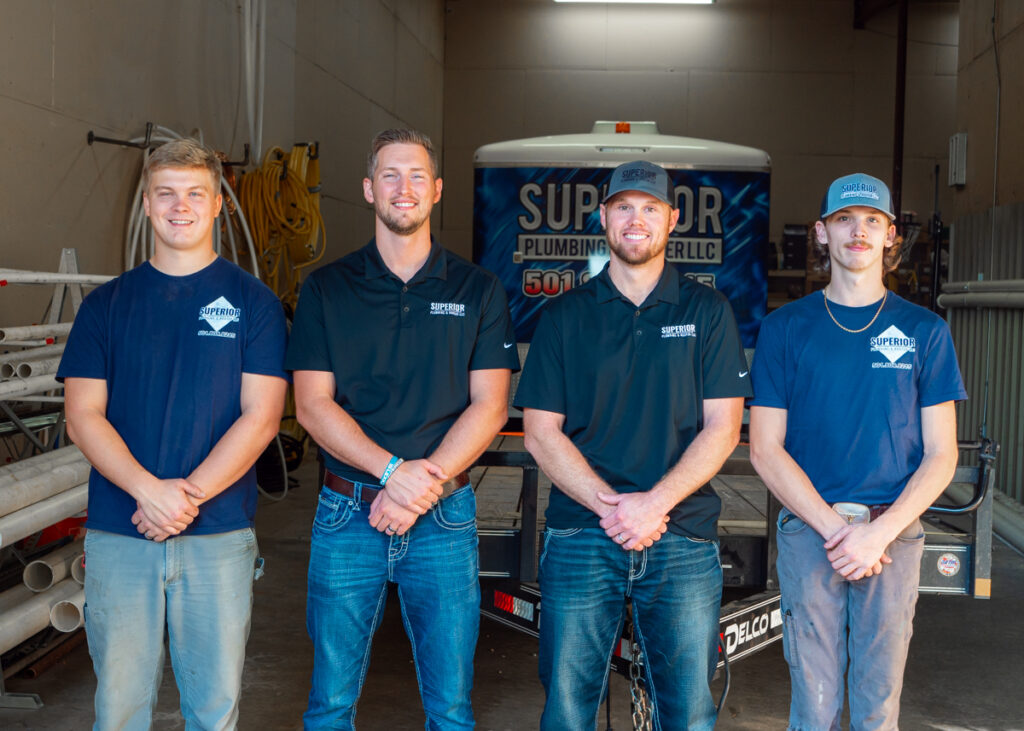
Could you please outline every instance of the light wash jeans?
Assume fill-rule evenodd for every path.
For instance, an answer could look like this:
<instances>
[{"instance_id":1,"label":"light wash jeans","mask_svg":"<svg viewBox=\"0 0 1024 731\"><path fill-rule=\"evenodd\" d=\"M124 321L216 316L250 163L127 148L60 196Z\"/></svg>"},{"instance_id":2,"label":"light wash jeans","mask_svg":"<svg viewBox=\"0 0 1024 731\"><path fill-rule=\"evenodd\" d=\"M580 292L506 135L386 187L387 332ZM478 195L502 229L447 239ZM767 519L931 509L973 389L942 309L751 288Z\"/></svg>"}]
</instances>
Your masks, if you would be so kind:
<instances>
[{"instance_id":1,"label":"light wash jeans","mask_svg":"<svg viewBox=\"0 0 1024 731\"><path fill-rule=\"evenodd\" d=\"M472 729L474 724L470 701L473 661L479 626L480 590L479 586L475 495L468 485L440 501L403 536L389 536L368 525L369 504L322 488L313 528L308 580L307 627L314 646L314 664L309 704L303 720L306 729L353 729L357 702L369 664L372 637L382 619L389 581L397 583L404 624L412 645L413 657L428 729Z\"/></svg>"},{"instance_id":2,"label":"light wash jeans","mask_svg":"<svg viewBox=\"0 0 1024 731\"><path fill-rule=\"evenodd\" d=\"M893 564L884 565L881 574L850 583L833 570L823 548L824 538L785 508L779 514L777 538L778 550L777 569L780 583L785 656L789 665L792 689L789 728L798 731L838 731L844 702L844 672L849 696L851 730L897 729L900 697L917 596L924 535L920 521L914 520L886 550Z\"/></svg>"},{"instance_id":3,"label":"light wash jeans","mask_svg":"<svg viewBox=\"0 0 1024 731\"><path fill-rule=\"evenodd\" d=\"M717 719L709 685L716 665L722 577L718 546L714 541L697 541L667 531L650 549L626 552L598 528L562 529L547 529L540 567L542 606L540 621L539 672L547 696L540 727L546 731L593 731L608 681L609 662L622 630L626 597L632 601L635 637L643 652L647 685L654 707L653 728L665 731L672 729L709 730Z\"/></svg>"},{"instance_id":4,"label":"light wash jeans","mask_svg":"<svg viewBox=\"0 0 1024 731\"><path fill-rule=\"evenodd\" d=\"M249 528L222 534L174 537L161 543L89 529L86 536L85 627L97 681L95 703L96 731L149 729L163 670L165 627L186 729L219 730L236 728L245 648L249 633L254 569L258 551L254 531Z\"/></svg>"}]
</instances>

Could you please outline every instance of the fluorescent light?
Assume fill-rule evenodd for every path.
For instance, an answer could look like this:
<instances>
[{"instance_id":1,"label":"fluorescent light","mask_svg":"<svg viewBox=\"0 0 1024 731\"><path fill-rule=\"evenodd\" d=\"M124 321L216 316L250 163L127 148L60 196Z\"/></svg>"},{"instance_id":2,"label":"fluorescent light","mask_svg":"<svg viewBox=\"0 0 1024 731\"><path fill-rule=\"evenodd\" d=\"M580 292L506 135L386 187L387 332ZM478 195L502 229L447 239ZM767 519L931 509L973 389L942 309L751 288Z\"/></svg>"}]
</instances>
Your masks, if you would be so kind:
<instances>
[{"instance_id":1,"label":"fluorescent light","mask_svg":"<svg viewBox=\"0 0 1024 731\"><path fill-rule=\"evenodd\" d=\"M606 4L713 4L717 0L554 0L555 2L564 3L590 3L595 4L599 3Z\"/></svg>"}]
</instances>

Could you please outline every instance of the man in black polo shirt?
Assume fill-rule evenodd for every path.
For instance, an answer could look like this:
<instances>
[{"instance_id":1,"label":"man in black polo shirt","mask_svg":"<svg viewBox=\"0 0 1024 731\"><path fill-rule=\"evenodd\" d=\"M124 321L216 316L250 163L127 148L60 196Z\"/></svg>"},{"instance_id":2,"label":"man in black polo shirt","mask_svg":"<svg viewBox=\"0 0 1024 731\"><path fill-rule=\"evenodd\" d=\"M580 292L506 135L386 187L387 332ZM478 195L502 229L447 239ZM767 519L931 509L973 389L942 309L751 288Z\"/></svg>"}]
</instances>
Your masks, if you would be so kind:
<instances>
[{"instance_id":1,"label":"man in black polo shirt","mask_svg":"<svg viewBox=\"0 0 1024 731\"><path fill-rule=\"evenodd\" d=\"M294 372L298 419L319 444L327 471L313 527L308 583L307 625L314 645L314 671L305 728L350 728L369 659L371 639L382 615L389 580L396 583L414 655L428 729L473 728L470 694L479 612L478 562L474 496L466 471L506 421L510 371L519 367L505 292L495 276L444 250L430 235L429 216L443 188L431 142L422 133L402 129L384 131L374 139L362 191L376 212L375 237L365 247L313 273L302 288L285 365Z\"/></svg>"},{"instance_id":2,"label":"man in black polo shirt","mask_svg":"<svg viewBox=\"0 0 1024 731\"><path fill-rule=\"evenodd\" d=\"M543 607L539 658L540 674L547 696L540 727L551 730L593 729L606 685L609 661L622 628L624 597L632 603L634 625L654 706L654 728L712 729L716 719L709 684L717 659L718 621L722 580L715 527L721 503L708 483L737 444L744 397L750 395L745 358L731 309L721 293L685 278L665 262L665 246L678 218L673 187L664 168L638 160L615 169L600 211L610 250L610 262L597 277L548 304L538 324L515 401L524 411L526 446L553 483L540 574Z\"/></svg>"}]
</instances>

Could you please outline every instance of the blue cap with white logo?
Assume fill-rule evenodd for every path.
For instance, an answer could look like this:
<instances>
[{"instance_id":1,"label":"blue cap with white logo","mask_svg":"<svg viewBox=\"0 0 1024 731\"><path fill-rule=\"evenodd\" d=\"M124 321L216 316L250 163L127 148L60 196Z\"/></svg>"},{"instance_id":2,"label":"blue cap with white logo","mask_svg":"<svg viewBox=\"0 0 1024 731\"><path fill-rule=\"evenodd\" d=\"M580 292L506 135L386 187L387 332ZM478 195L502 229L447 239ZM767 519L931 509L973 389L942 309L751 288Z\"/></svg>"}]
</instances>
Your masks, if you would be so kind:
<instances>
[{"instance_id":1,"label":"blue cap with white logo","mask_svg":"<svg viewBox=\"0 0 1024 731\"><path fill-rule=\"evenodd\" d=\"M673 208L677 207L674 198L674 188L666 170L658 165L641 160L620 164L612 173L605 196L602 203L606 203L612 196L625 191L636 191L649 194Z\"/></svg>"},{"instance_id":2,"label":"blue cap with white logo","mask_svg":"<svg viewBox=\"0 0 1024 731\"><path fill-rule=\"evenodd\" d=\"M884 182L872 176L861 173L855 173L838 178L831 183L822 201L820 218L824 219L842 208L854 206L864 206L874 208L886 214L891 221L895 219L890 191Z\"/></svg>"}]
</instances>

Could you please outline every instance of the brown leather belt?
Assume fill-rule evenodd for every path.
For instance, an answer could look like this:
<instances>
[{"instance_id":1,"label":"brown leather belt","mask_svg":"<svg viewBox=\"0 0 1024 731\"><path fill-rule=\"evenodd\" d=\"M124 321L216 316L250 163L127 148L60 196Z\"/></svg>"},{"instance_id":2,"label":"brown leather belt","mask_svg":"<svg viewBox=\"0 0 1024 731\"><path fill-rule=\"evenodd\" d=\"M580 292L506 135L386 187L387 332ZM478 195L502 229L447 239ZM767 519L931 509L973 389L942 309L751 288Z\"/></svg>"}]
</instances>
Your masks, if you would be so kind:
<instances>
[{"instance_id":1,"label":"brown leather belt","mask_svg":"<svg viewBox=\"0 0 1024 731\"><path fill-rule=\"evenodd\" d=\"M325 471L324 485L331 490L341 495L351 498L355 497L355 483L349 480L336 475L329 471ZM468 472L463 471L454 477L442 483L443 491L439 499L446 498L457 490L469 484L470 480ZM365 483L361 483L360 499L365 502L372 502L384 488L373 487Z\"/></svg>"},{"instance_id":2,"label":"brown leather belt","mask_svg":"<svg viewBox=\"0 0 1024 731\"><path fill-rule=\"evenodd\" d=\"M870 520L873 521L885 512L892 504L880 504L876 505L869 506L870 516Z\"/></svg>"}]
</instances>

